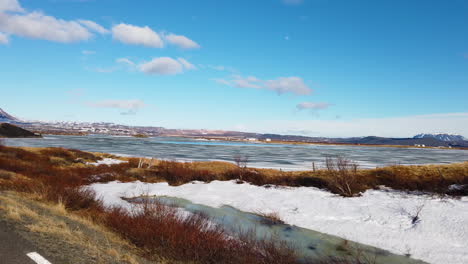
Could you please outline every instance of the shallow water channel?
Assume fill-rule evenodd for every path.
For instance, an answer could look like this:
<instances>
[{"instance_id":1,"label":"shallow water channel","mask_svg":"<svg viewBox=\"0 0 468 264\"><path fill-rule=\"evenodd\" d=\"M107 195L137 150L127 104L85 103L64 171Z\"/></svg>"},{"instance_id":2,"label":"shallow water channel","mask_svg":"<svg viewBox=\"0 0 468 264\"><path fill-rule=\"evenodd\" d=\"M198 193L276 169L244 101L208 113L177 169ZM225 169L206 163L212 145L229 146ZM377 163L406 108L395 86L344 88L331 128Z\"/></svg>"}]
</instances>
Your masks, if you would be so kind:
<instances>
[{"instance_id":1,"label":"shallow water channel","mask_svg":"<svg viewBox=\"0 0 468 264\"><path fill-rule=\"evenodd\" d=\"M334 259L341 260L346 259L353 260L359 255L365 256L369 263L384 264L420 264L425 262L412 259L406 256L397 255L381 249L346 240L338 237L291 225L280 223L276 223L268 218L257 214L244 212L230 206L224 206L217 208L193 203L188 200L174 197L160 196L156 197L139 197L126 200L133 203L139 203L148 199L152 201L157 201L163 204L180 208L192 213L201 213L207 216L211 221L224 227L228 232L233 234L252 231L258 239L271 238L284 241L293 246L301 259L306 263L310 260L317 260Z\"/></svg>"}]
</instances>

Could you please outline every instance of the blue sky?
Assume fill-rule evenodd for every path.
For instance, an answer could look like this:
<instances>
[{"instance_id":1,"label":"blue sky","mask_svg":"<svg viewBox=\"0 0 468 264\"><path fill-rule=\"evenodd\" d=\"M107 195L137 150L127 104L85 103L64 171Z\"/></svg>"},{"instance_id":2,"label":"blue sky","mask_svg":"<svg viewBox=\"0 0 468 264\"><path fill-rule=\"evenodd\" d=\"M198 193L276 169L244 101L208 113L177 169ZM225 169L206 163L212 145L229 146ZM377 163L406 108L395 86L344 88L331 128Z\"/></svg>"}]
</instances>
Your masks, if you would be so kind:
<instances>
[{"instance_id":1,"label":"blue sky","mask_svg":"<svg viewBox=\"0 0 468 264\"><path fill-rule=\"evenodd\" d=\"M213 0L130 1L94 0L0 0L0 107L14 115L31 120L106 121L125 124L162 126L170 128L199 128L299 134L314 136L409 136L421 132L447 132L468 135L468 2L461 0L446 1L298 0L221 1Z\"/></svg>"}]
</instances>

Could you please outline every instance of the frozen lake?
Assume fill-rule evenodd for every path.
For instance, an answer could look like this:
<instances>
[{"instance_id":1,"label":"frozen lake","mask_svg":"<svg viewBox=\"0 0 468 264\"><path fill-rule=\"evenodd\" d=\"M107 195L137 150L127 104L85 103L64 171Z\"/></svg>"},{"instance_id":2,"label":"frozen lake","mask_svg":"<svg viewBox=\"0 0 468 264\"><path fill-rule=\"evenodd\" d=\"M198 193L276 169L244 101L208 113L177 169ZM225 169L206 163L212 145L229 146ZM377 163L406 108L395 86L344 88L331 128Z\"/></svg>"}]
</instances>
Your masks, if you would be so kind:
<instances>
[{"instance_id":1,"label":"frozen lake","mask_svg":"<svg viewBox=\"0 0 468 264\"><path fill-rule=\"evenodd\" d=\"M399 164L405 165L416 164L451 163L455 162L468 161L468 150L377 147L330 145L299 145L260 143L217 141L206 141L186 138L166 137L143 138L123 137L99 135L79 136L46 136L40 139L6 139L6 144L12 146L51 147L57 147L72 148L87 151L102 152L122 155L152 157L163 159L185 161L216 160L232 162L235 155L248 156L248 167L273 168L288 170L310 170L314 161L317 167L323 164L326 156L343 156L358 163L361 167L368 168Z\"/></svg>"}]
</instances>

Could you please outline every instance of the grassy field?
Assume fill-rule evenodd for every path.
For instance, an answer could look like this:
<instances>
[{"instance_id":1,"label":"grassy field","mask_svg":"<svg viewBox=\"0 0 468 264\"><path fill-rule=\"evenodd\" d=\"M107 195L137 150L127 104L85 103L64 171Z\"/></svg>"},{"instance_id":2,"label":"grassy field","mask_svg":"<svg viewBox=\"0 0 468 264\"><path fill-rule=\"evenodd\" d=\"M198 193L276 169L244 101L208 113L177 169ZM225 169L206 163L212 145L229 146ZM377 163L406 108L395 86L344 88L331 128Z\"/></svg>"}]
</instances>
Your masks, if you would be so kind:
<instances>
[{"instance_id":1,"label":"grassy field","mask_svg":"<svg viewBox=\"0 0 468 264\"><path fill-rule=\"evenodd\" d=\"M467 195L466 190L450 191L449 186L456 184L461 185L468 184L468 162L445 165L405 166L393 166L382 168L361 170L352 162L342 158L330 159L326 160L327 168L313 171L287 172L269 169L255 169L246 167L241 161L238 165L225 162L192 162L188 163L132 158L125 158L126 162L120 164L95 166L87 164L112 155L57 148L17 148L0 146L0 191L8 193L0 199L2 213L9 218L21 222L26 218L24 226L31 232L57 236L69 232L62 239L68 243L78 243L84 239L73 240L80 234L74 234L68 225L57 222L58 230L46 225L46 218L41 218L41 214L23 205L28 204L24 199L40 203L43 208L62 216L67 216L91 228L97 228L106 234L125 251L112 253L109 248L95 248L90 242L89 256L101 255L105 264L105 256L110 255L123 261L129 256L141 256L148 260L156 262L166 261L170 263L298 263L294 250L289 246L271 239L255 240L248 234L238 234L238 239L234 240L220 228L208 229L208 219L200 215L182 219L173 209L156 204L145 205L144 210L132 212L119 208L104 208L101 201L91 192L82 190L81 186L99 182L119 181L126 182L138 180L148 182L157 182L166 181L172 185L180 185L192 181L235 180L239 182L246 181L256 185L307 186L322 188L343 196L357 196L363 191L384 185L401 191L419 191L441 195ZM347 260L339 263L363 263L358 260ZM32 222L26 219L37 219ZM333 263L328 260L322 263ZM134 263L129 258L128 263Z\"/></svg>"}]
</instances>

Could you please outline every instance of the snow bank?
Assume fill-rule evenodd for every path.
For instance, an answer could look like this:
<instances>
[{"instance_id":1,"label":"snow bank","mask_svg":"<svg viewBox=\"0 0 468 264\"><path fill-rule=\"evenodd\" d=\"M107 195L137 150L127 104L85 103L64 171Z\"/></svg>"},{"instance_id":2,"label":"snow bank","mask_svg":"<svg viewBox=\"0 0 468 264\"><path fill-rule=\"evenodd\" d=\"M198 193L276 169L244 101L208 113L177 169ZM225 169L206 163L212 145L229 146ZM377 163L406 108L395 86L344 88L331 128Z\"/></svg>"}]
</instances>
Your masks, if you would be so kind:
<instances>
[{"instance_id":1,"label":"snow bank","mask_svg":"<svg viewBox=\"0 0 468 264\"><path fill-rule=\"evenodd\" d=\"M227 182L215 181L208 184L197 182L175 187L170 186L166 183L145 183L137 182L127 183L113 182L105 184L96 184L89 186L101 196L106 206L117 205L132 206L120 197L130 198L144 194L153 195L163 195L188 199L195 203L216 207L229 205L247 212L278 212L281 218L287 223L333 235L388 250L398 254L410 254L414 258L433 263L455 264L468 263L468 199L443 199L426 196L405 194L393 191L369 190L360 197L350 198L343 198L322 190L304 187L292 188L267 188L244 184L237 184L232 181ZM419 220L413 218L420 208Z\"/></svg>"},{"instance_id":2,"label":"snow bank","mask_svg":"<svg viewBox=\"0 0 468 264\"><path fill-rule=\"evenodd\" d=\"M128 161L126 161L110 158L103 158L102 160L98 160L98 161L93 163L89 162L86 164L91 165L96 165L94 166L103 165L110 165L124 163Z\"/></svg>"}]
</instances>

